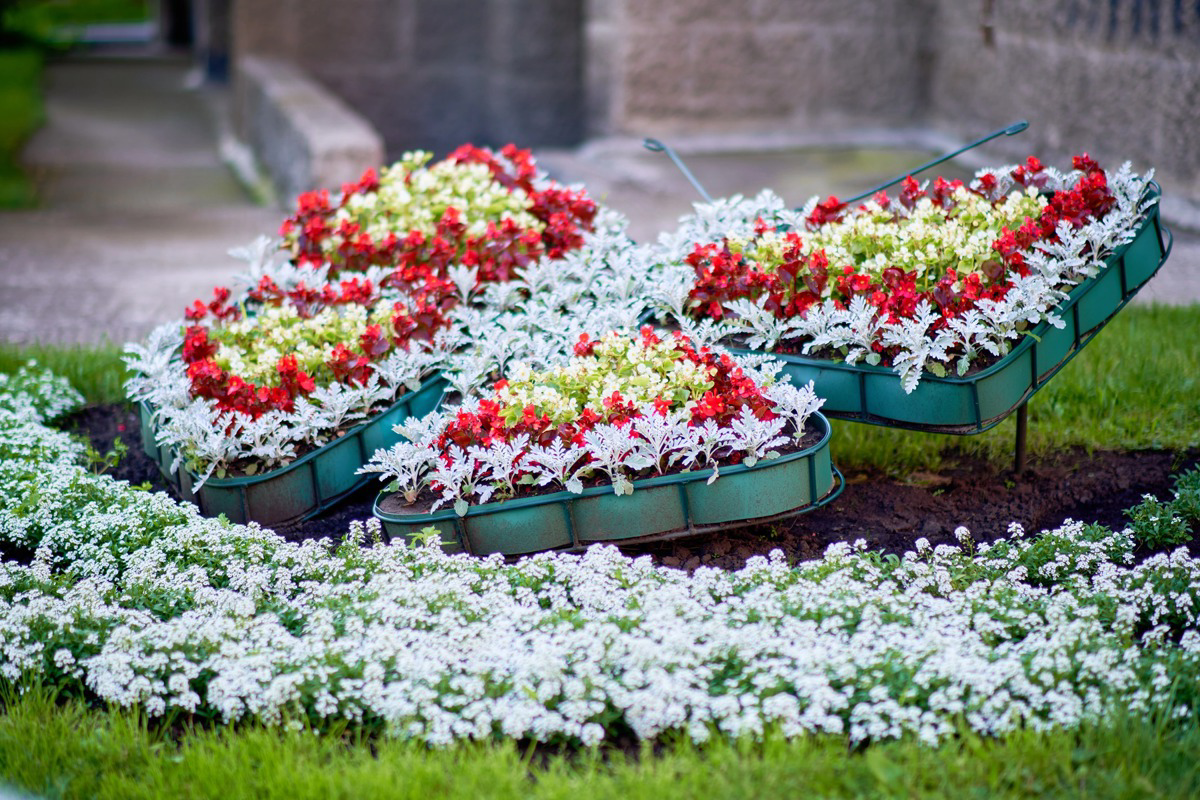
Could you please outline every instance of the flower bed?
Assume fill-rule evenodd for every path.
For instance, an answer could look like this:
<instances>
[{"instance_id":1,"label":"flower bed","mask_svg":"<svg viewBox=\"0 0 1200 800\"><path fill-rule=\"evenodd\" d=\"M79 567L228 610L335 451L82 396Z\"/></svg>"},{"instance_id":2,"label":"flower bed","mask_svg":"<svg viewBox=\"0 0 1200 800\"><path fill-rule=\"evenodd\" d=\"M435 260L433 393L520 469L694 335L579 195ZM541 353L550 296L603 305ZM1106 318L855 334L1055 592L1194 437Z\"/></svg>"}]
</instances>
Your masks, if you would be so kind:
<instances>
[{"instance_id":1,"label":"flower bed","mask_svg":"<svg viewBox=\"0 0 1200 800\"><path fill-rule=\"evenodd\" d=\"M381 266L393 271L390 280L411 290L437 283L454 264L479 270L479 280L504 282L513 276L514 271L546 255L554 259L581 245L596 216L597 206L584 190L559 185L540 174L530 152L508 144L498 152L465 144L443 160L429 166L431 154L420 151L408 152L395 164L379 173L369 169L358 183L345 185L335 202L326 189L304 193L298 199L296 212L282 224L283 245L298 265L329 266L331 275Z\"/></svg>"},{"instance_id":2,"label":"flower bed","mask_svg":"<svg viewBox=\"0 0 1200 800\"><path fill-rule=\"evenodd\" d=\"M989 736L1020 730L1076 729L1133 713L1194 724L1200 681L1200 562L1183 549L1134 562L1132 533L1072 523L1028 537L1018 527L992 546L938 546L917 540L912 551L892 560L849 544L833 545L821 559L790 566L779 555L753 557L736 573L700 567L691 575L597 545L581 555L548 553L511 563L443 554L437 547L359 546L370 528L352 527L345 546L289 542L268 530L199 517L194 508L78 467L82 446L44 424L64 395L51 380L0 386L0 545L34 554L30 562L0 565L0 676L15 692L46 685L159 718L177 711L213 725L257 720L270 725L341 731L343 723L434 745L501 738L592 744L681 734L698 743L715 737L757 736L772 728L791 738L826 731L856 743L912 736L935 743L967 729Z\"/></svg>"},{"instance_id":3,"label":"flower bed","mask_svg":"<svg viewBox=\"0 0 1200 800\"><path fill-rule=\"evenodd\" d=\"M907 393L891 368L860 363L850 364L804 355L775 354L794 381L813 381L826 396L827 414L844 419L944 433L976 433L992 428L1022 405L1076 355L1164 264L1171 250L1170 232L1160 224L1155 210L1139 227L1135 239L1112 252L1103 271L1070 290L1067 298L1054 310L1060 324L1047 320L1033 326L1009 352L987 365L972 369L965 375L924 375L916 390Z\"/></svg>"},{"instance_id":4,"label":"flower bed","mask_svg":"<svg viewBox=\"0 0 1200 800\"><path fill-rule=\"evenodd\" d=\"M720 477L721 464L752 468L761 460L778 458L782 447L815 451L826 446L829 432L823 421L814 442L804 442L806 421L821 405L809 386L799 389L773 378L777 367L741 365L729 356L696 347L681 333L663 339L647 326L634 338L614 332L597 340L581 335L573 358L563 366L536 372L516 364L488 398L470 400L456 410L397 427L408 440L376 455L364 471L377 472L410 504L427 495L429 513L450 502L459 518L467 515L471 503L483 504L474 515L481 519L504 507L502 502L533 490L557 487L570 494L585 496L585 483L603 483L603 491L586 493L589 502L555 508L567 499L559 495L538 501L540 521L562 535L548 535L554 547L578 545L581 540L647 535L679 530L691 525L684 486L697 476L683 477L664 489L662 478L686 470L706 470L702 482L709 485ZM823 453L819 494L805 477L806 494L777 489L784 506L754 516L769 516L819 502L833 483L827 453ZM523 552L524 541L504 544L502 534L482 536L467 546L488 551ZM618 503L589 500L601 494L630 495L638 485L649 490L636 501ZM575 514L595 518L597 525L571 523ZM655 502L651 495L661 495L666 506L641 507Z\"/></svg>"},{"instance_id":5,"label":"flower bed","mask_svg":"<svg viewBox=\"0 0 1200 800\"><path fill-rule=\"evenodd\" d=\"M253 315L244 315L237 306L217 306L208 320L193 310L182 336L177 325L161 326L144 346L128 345L126 362L134 373L126 387L132 399L149 404L157 444L177 451L177 459L195 476L199 487L211 477L252 476L290 464L302 454L332 442L349 429L393 406L403 393L417 389L437 364L437 357L408 335L403 310L388 302L349 292L331 298L329 304L301 304L284 297Z\"/></svg>"},{"instance_id":6,"label":"flower bed","mask_svg":"<svg viewBox=\"0 0 1200 800\"><path fill-rule=\"evenodd\" d=\"M1076 157L1073 172L1062 174L1031 158L1024 165L981 171L969 187L939 179L923 186L909 177L897 198L881 194L852 210L832 198L791 214L772 204L756 212L753 202L712 210L686 221L680 232L664 240L664 258L680 262L674 273L680 284L663 293L664 307L679 317L703 317L718 320L723 334L737 336L749 347L809 354L853 365L890 367L899 377L897 388L911 394L926 377L962 376L1008 354L1018 340L1043 323L1062 328L1059 312L1071 289L1109 270L1113 256L1151 226L1157 240L1157 191L1150 190L1149 177L1133 175L1127 166L1108 174L1087 156ZM1158 253L1141 260L1117 302L1096 323L1110 315L1159 266L1162 244ZM731 226L730 235L718 236L721 221Z\"/></svg>"},{"instance_id":7,"label":"flower bed","mask_svg":"<svg viewBox=\"0 0 1200 800\"><path fill-rule=\"evenodd\" d=\"M218 286L211 301L196 301L187 311L181 342L176 327L164 326L145 347L131 346L129 395L148 409L148 448L170 474L186 497L197 496L205 508L274 525L317 512L365 481L352 476L370 449L396 441L390 431L398 412L430 410L425 398L410 409L402 393L417 390L458 342L451 334L453 310L489 285L517 279L541 260L556 261L585 244L597 218L597 208L583 190L563 188L539 175L528 152L509 146L498 153L465 145L444 161L428 166L429 154L411 153L377 177L370 171L332 202L327 191L306 193L298 200L298 211L284 223L282 245L263 241L241 255L251 262L245 293ZM270 472L278 480L270 501L253 502L246 494ZM293 468L314 452L324 451L310 478ZM327 463L347 470L348 480L333 476ZM285 513L288 493L295 498L291 513ZM280 264L279 245L291 260ZM424 394L438 394L440 383Z\"/></svg>"}]
</instances>

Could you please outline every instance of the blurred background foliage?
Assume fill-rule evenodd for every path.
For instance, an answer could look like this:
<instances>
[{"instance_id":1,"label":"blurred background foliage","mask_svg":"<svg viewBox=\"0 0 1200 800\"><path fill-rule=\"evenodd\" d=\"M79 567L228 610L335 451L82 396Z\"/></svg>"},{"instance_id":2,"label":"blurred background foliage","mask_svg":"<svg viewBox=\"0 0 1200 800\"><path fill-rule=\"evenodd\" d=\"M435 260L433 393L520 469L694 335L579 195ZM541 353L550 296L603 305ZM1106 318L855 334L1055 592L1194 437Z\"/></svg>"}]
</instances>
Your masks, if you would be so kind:
<instances>
[{"instance_id":1,"label":"blurred background foliage","mask_svg":"<svg viewBox=\"0 0 1200 800\"><path fill-rule=\"evenodd\" d=\"M151 9L147 0L0 0L0 209L26 208L36 204L32 183L20 164L21 149L43 121L42 84L43 63L47 55L64 52L77 44L88 26L144 22L150 18Z\"/></svg>"}]
</instances>

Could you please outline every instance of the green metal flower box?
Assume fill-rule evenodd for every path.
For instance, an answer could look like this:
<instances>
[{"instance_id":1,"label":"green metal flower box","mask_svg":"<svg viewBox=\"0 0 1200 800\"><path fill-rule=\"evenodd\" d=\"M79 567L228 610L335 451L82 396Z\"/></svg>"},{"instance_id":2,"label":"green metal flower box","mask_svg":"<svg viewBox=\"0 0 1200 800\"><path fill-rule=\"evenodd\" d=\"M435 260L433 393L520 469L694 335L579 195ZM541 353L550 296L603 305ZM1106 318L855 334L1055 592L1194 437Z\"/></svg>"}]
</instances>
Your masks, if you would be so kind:
<instances>
[{"instance_id":1,"label":"green metal flower box","mask_svg":"<svg viewBox=\"0 0 1200 800\"><path fill-rule=\"evenodd\" d=\"M1034 328L1004 357L978 372L960 377L938 377L926 372L913 392L906 394L896 373L889 367L844 363L828 359L786 354L774 354L795 383L814 382L815 392L826 400L821 410L828 416L873 424L943 433L972 434L991 429L1020 407L1084 347L1162 266L1171 251L1172 234L1161 222L1156 204L1141 224L1134 239L1110 256L1100 273L1075 287L1056 311L1066 324L1062 330L1045 321Z\"/></svg>"},{"instance_id":2,"label":"green metal flower box","mask_svg":"<svg viewBox=\"0 0 1200 800\"><path fill-rule=\"evenodd\" d=\"M212 477L197 489L198 477L182 466L173 474L170 469L176 455L173 449L156 443L153 420L154 410L148 403L139 404L143 447L182 498L196 504L205 516L214 517L223 514L232 522L243 523L253 521L265 526L286 526L315 516L367 484L372 476L355 474L376 450L389 447L401 439L391 428L411 416L424 416L439 405L446 385L446 380L439 375L427 379L417 391L404 394L391 407L367 421L347 431L337 439L309 452L286 466L255 475L223 478Z\"/></svg>"},{"instance_id":3,"label":"green metal flower box","mask_svg":"<svg viewBox=\"0 0 1200 800\"><path fill-rule=\"evenodd\" d=\"M677 473L635 481L633 494L617 496L608 485L585 488L580 495L564 491L472 506L462 518L449 508L430 513L407 512L381 508L390 493L383 491L375 501L374 514L381 520L387 539L411 538L431 526L439 531L443 548L449 552L515 555L553 549L578 549L600 542L638 543L706 533L734 526L773 521L811 510L832 501L842 490L841 477L830 461L829 446L831 431L828 421L819 413L808 418L821 434L818 442L808 448L747 467L743 465L721 467L718 479L709 485L712 469Z\"/></svg>"}]
</instances>

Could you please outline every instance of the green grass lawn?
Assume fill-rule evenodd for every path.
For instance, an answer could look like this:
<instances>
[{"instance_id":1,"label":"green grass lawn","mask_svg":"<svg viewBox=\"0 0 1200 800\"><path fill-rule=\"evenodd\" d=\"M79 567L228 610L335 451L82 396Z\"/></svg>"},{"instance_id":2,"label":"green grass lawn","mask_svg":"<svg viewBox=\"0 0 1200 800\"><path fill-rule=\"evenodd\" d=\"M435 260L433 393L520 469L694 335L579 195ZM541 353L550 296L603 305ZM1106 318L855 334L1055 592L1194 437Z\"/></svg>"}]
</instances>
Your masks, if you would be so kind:
<instances>
[{"instance_id":1,"label":"green grass lawn","mask_svg":"<svg viewBox=\"0 0 1200 800\"><path fill-rule=\"evenodd\" d=\"M304 798L575 798L627 800L818 797L823 798L1189 798L1200 792L1200 729L1131 715L1104 727L1090 727L1074 733L1035 734L1028 731L993 740L968 733L935 748L910 741L889 741L850 751L844 740L833 736L792 739L770 734L761 741L719 742L703 747L681 742L666 745L658 752L587 751L549 755L515 743L459 745L440 750L392 740L368 740L359 736L280 732L250 725L235 729L204 730L148 724L136 713L88 708L79 701L56 703L48 691L8 699L6 714L0 717L0 774L15 786L45 797L114 799L204 797L300 800Z\"/></svg>"},{"instance_id":2,"label":"green grass lawn","mask_svg":"<svg viewBox=\"0 0 1200 800\"><path fill-rule=\"evenodd\" d=\"M0 345L0 373L12 373L19 367L31 360L65 378L92 404L124 403L125 399L123 385L125 378L120 345L110 345L94 348L67 348L48 346Z\"/></svg>"},{"instance_id":3,"label":"green grass lawn","mask_svg":"<svg viewBox=\"0 0 1200 800\"><path fill-rule=\"evenodd\" d=\"M55 29L67 26L116 23L133 23L147 21L151 15L151 2L147 0L15 0L5 14L5 27L9 30L20 32L32 38L52 42L56 41Z\"/></svg>"}]
</instances>

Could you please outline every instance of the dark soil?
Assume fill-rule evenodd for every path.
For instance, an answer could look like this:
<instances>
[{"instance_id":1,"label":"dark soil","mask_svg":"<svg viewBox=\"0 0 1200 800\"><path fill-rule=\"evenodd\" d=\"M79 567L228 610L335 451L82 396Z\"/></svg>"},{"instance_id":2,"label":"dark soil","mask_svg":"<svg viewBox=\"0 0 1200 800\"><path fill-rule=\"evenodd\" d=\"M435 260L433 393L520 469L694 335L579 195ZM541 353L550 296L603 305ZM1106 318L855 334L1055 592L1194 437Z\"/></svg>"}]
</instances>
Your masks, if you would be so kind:
<instances>
[{"instance_id":1,"label":"dark soil","mask_svg":"<svg viewBox=\"0 0 1200 800\"><path fill-rule=\"evenodd\" d=\"M1200 451L1177 453L1158 451L1090 452L1077 448L1030 460L1029 467L1021 474L974 457L950 458L938 473L915 473L899 479L874 471L849 472L842 496L823 508L772 525L748 526L712 534L621 548L629 555L650 554L657 563L691 570L704 564L733 570L742 566L747 558L780 548L792 562L819 557L830 543L865 539L870 549L899 553L913 549L914 540L924 536L932 544L955 543L954 529L965 525L978 543L1004 536L1011 521L1031 532L1058 526L1066 517L1116 528L1125 526L1124 510L1138 504L1146 493L1169 499L1173 475L1196 465ZM168 490L155 464L141 450L138 414L122 405L89 407L67 418L63 427L87 436L98 453L108 453L119 435L129 451L109 474L134 484L149 483L154 489ZM378 486L374 482L335 510L278 532L289 540L342 537L353 519L369 520Z\"/></svg>"}]
</instances>

